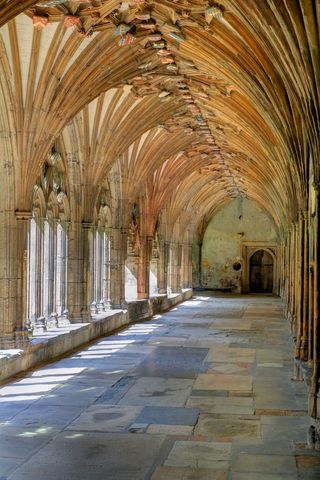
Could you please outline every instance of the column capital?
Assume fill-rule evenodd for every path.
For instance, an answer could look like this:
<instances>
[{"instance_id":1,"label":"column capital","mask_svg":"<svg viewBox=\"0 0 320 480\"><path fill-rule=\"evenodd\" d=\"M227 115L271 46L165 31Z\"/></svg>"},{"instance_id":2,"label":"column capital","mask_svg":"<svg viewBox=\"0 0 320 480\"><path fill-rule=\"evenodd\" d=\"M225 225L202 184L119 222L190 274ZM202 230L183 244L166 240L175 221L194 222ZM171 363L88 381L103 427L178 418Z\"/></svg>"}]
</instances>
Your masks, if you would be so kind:
<instances>
[{"instance_id":1,"label":"column capital","mask_svg":"<svg viewBox=\"0 0 320 480\"><path fill-rule=\"evenodd\" d=\"M27 221L31 219L32 217L32 212L30 211L24 211L16 210L15 212L15 216L17 221Z\"/></svg>"},{"instance_id":2,"label":"column capital","mask_svg":"<svg viewBox=\"0 0 320 480\"><path fill-rule=\"evenodd\" d=\"M81 224L82 228L85 229L90 229L94 227L94 224L92 222L88 222L82 221Z\"/></svg>"}]
</instances>

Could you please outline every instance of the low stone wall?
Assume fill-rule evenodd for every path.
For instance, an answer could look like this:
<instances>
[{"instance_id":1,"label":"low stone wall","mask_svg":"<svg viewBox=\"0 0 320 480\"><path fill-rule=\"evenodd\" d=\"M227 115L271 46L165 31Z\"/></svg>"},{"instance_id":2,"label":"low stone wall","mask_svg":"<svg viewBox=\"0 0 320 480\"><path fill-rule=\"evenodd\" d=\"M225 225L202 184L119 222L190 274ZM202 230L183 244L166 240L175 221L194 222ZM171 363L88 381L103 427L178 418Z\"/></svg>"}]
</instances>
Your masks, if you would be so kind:
<instances>
[{"instance_id":1,"label":"low stone wall","mask_svg":"<svg viewBox=\"0 0 320 480\"><path fill-rule=\"evenodd\" d=\"M131 323L142 321L150 319L153 315L161 313L186 300L192 298L192 289L186 289L180 294L154 296L147 300L129 301L127 310L113 310L99 314L93 317L89 323L75 323L62 327L56 328L35 336L22 348L17 348L5 350L0 350L0 381L3 381L15 375L65 354L82 346L93 340L115 331Z\"/></svg>"}]
</instances>

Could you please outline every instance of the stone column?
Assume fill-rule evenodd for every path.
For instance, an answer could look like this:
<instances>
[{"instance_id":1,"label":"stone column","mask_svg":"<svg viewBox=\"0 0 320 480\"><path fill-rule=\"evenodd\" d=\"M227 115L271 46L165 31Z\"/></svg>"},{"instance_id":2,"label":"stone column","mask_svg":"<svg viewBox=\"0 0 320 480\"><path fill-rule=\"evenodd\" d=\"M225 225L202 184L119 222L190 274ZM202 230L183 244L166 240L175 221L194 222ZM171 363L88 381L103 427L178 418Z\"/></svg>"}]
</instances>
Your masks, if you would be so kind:
<instances>
[{"instance_id":1,"label":"stone column","mask_svg":"<svg viewBox=\"0 0 320 480\"><path fill-rule=\"evenodd\" d=\"M67 267L68 271L67 282L67 304L69 320L74 323L90 320L91 285L90 276L90 262L89 258L90 252L89 244L90 244L91 223L83 222L76 222L72 221L70 225L68 247L68 260Z\"/></svg>"},{"instance_id":2,"label":"stone column","mask_svg":"<svg viewBox=\"0 0 320 480\"><path fill-rule=\"evenodd\" d=\"M290 305L290 312L292 328L293 332L297 335L297 296L296 294L298 286L299 270L302 267L298 265L297 257L298 259L297 250L298 246L297 233L297 225L293 223L292 230L292 248L290 264L291 264L290 281L290 292L291 290L290 297L291 300Z\"/></svg>"},{"instance_id":3,"label":"stone column","mask_svg":"<svg viewBox=\"0 0 320 480\"><path fill-rule=\"evenodd\" d=\"M192 245L184 244L182 247L182 253L181 284L182 288L191 288L192 286Z\"/></svg>"},{"instance_id":4,"label":"stone column","mask_svg":"<svg viewBox=\"0 0 320 480\"><path fill-rule=\"evenodd\" d=\"M97 300L95 296L96 292L96 227L90 222L82 222L84 256L83 254L84 282L84 291L85 303L82 314L83 317L90 318L92 313L97 313Z\"/></svg>"},{"instance_id":5,"label":"stone column","mask_svg":"<svg viewBox=\"0 0 320 480\"><path fill-rule=\"evenodd\" d=\"M15 343L26 339L26 322L27 317L26 308L26 256L28 237L29 219L32 215L28 212L15 212L12 210L8 210L3 206L1 206L0 215L0 322L0 327L1 343L4 348L17 345Z\"/></svg>"},{"instance_id":6,"label":"stone column","mask_svg":"<svg viewBox=\"0 0 320 480\"><path fill-rule=\"evenodd\" d=\"M17 250L16 254L18 263L18 276L16 310L17 308L16 317L15 334L16 338L19 334L22 338L26 338L28 315L28 241L30 229L30 223L32 215L31 212L26 212L16 211L15 213L17 225Z\"/></svg>"},{"instance_id":7,"label":"stone column","mask_svg":"<svg viewBox=\"0 0 320 480\"><path fill-rule=\"evenodd\" d=\"M303 332L302 331L302 307L301 302L302 298L302 283L303 261L303 217L301 216L301 212L299 212L298 224L295 230L296 234L296 242L294 262L293 265L295 265L296 269L293 280L294 284L293 294L292 296L294 300L294 315L295 321L296 343L296 350L295 357L300 359L301 344Z\"/></svg>"},{"instance_id":8,"label":"stone column","mask_svg":"<svg viewBox=\"0 0 320 480\"><path fill-rule=\"evenodd\" d=\"M190 246L190 244L186 246L187 252L187 269L186 284L186 288L192 288L193 284L193 280L192 276L193 272L192 264L193 254L192 243Z\"/></svg>"},{"instance_id":9,"label":"stone column","mask_svg":"<svg viewBox=\"0 0 320 480\"><path fill-rule=\"evenodd\" d=\"M320 297L319 293L320 277L320 271L318 263L320 260L320 243L319 239L320 233L320 224L319 220L320 206L319 186L317 185L315 190L316 192L316 214L314 218L314 290L313 295L314 301L313 330L313 371L309 390L308 407L308 414L319 421L320 417L320 393L319 391L320 387L319 383L320 381L320 345L319 341L320 337L320 328L319 311ZM318 428L318 436L320 432Z\"/></svg>"},{"instance_id":10,"label":"stone column","mask_svg":"<svg viewBox=\"0 0 320 480\"><path fill-rule=\"evenodd\" d=\"M172 293L181 293L181 275L182 245L177 243L173 243L171 249L172 247L172 253L171 276L171 285Z\"/></svg>"},{"instance_id":11,"label":"stone column","mask_svg":"<svg viewBox=\"0 0 320 480\"><path fill-rule=\"evenodd\" d=\"M159 243L159 247L158 270L157 274L158 288L158 293L163 294L167 294L168 278L168 272L169 250L169 243L162 241Z\"/></svg>"},{"instance_id":12,"label":"stone column","mask_svg":"<svg viewBox=\"0 0 320 480\"><path fill-rule=\"evenodd\" d=\"M138 260L137 283L137 295L138 299L148 299L150 294L150 264L152 255L152 251L153 237L149 236L145 236L141 241L140 254Z\"/></svg>"},{"instance_id":13,"label":"stone column","mask_svg":"<svg viewBox=\"0 0 320 480\"><path fill-rule=\"evenodd\" d=\"M301 288L301 312L302 334L300 349L300 356L301 360L306 361L308 358L308 338L309 334L308 327L308 312L309 304L308 306L309 298L308 284L309 280L309 250L308 227L308 212L302 212L302 224L303 228L301 234L302 232L302 274L301 279L302 283Z\"/></svg>"},{"instance_id":14,"label":"stone column","mask_svg":"<svg viewBox=\"0 0 320 480\"><path fill-rule=\"evenodd\" d=\"M198 269L199 283L199 287L202 287L202 242L199 242L198 245L199 250L198 255Z\"/></svg>"},{"instance_id":15,"label":"stone column","mask_svg":"<svg viewBox=\"0 0 320 480\"><path fill-rule=\"evenodd\" d=\"M110 231L110 299L112 308L116 309L120 309L124 308L126 304L125 299L125 262L127 251L127 230L123 228L111 228Z\"/></svg>"}]
</instances>

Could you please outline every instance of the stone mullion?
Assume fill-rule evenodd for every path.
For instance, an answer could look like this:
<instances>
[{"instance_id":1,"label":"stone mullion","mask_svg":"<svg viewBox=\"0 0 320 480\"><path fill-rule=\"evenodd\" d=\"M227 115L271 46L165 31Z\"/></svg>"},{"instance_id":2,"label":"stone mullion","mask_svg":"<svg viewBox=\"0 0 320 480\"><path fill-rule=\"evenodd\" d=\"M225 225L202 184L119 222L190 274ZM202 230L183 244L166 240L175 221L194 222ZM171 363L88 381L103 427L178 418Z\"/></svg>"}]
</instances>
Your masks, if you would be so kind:
<instances>
[{"instance_id":1,"label":"stone mullion","mask_svg":"<svg viewBox=\"0 0 320 480\"><path fill-rule=\"evenodd\" d=\"M63 241L62 236L62 227L60 223L57 223L56 230L56 260L55 283L55 297L56 311L58 318L61 317L62 309L61 293L62 273L62 245Z\"/></svg>"},{"instance_id":2,"label":"stone mullion","mask_svg":"<svg viewBox=\"0 0 320 480\"><path fill-rule=\"evenodd\" d=\"M37 222L36 237L36 246L37 250L36 261L36 308L35 312L36 316L36 322L43 321L43 300L42 302L44 284L43 280L44 271L43 273L44 263L44 218L39 218Z\"/></svg>"},{"instance_id":3,"label":"stone mullion","mask_svg":"<svg viewBox=\"0 0 320 480\"><path fill-rule=\"evenodd\" d=\"M67 238L67 226L60 224L61 230L61 276L59 288L60 288L60 296L61 308L60 317L67 319L67 261L68 257L67 252L68 245Z\"/></svg>"},{"instance_id":4,"label":"stone mullion","mask_svg":"<svg viewBox=\"0 0 320 480\"><path fill-rule=\"evenodd\" d=\"M85 228L87 235L85 235L85 252L88 252L84 256L85 261L86 265L86 296L87 300L86 300L88 311L92 313L97 313L96 285L97 262L96 253L96 236L97 234L96 227L91 224L86 224Z\"/></svg>"},{"instance_id":5,"label":"stone mullion","mask_svg":"<svg viewBox=\"0 0 320 480\"><path fill-rule=\"evenodd\" d=\"M41 315L40 319L43 324L46 325L49 313L48 310L49 283L49 230L48 232L49 226L47 219L43 219L43 232L41 244L42 244L41 259L41 269L42 267L41 276Z\"/></svg>"},{"instance_id":6,"label":"stone mullion","mask_svg":"<svg viewBox=\"0 0 320 480\"><path fill-rule=\"evenodd\" d=\"M96 292L97 308L99 312L104 311L103 293L104 271L105 260L104 259L104 234L99 228L96 235L97 239L97 263L96 282L97 280Z\"/></svg>"},{"instance_id":7,"label":"stone mullion","mask_svg":"<svg viewBox=\"0 0 320 480\"><path fill-rule=\"evenodd\" d=\"M64 229L63 230L63 236L64 240L63 245L64 246L63 251L63 276L62 291L61 295L62 299L62 314L64 317L68 317L67 300L67 278L68 256L68 250L69 246L68 237L68 225L66 224Z\"/></svg>"},{"instance_id":8,"label":"stone mullion","mask_svg":"<svg viewBox=\"0 0 320 480\"><path fill-rule=\"evenodd\" d=\"M99 299L100 301L99 295L100 273L100 263L101 259L100 256L99 231L97 227L94 228L93 243L94 250L93 253L93 289L92 287L93 293L93 303L95 306L95 313L98 313L99 307Z\"/></svg>"},{"instance_id":9,"label":"stone mullion","mask_svg":"<svg viewBox=\"0 0 320 480\"><path fill-rule=\"evenodd\" d=\"M56 304L58 286L57 281L57 274L56 276L57 268L57 244L58 240L57 235L57 220L53 219L51 223L50 238L51 244L50 267L51 267L49 272L50 278L50 295L49 299L50 313L50 319L53 324L57 325L57 302Z\"/></svg>"},{"instance_id":10,"label":"stone mullion","mask_svg":"<svg viewBox=\"0 0 320 480\"><path fill-rule=\"evenodd\" d=\"M56 297L56 289L55 274L57 265L56 264L56 250L57 246L56 242L57 238L56 231L56 220L52 219L49 224L49 265L48 278L49 282L48 289L48 317L50 324L52 323L56 325L57 318L55 301Z\"/></svg>"},{"instance_id":11,"label":"stone mullion","mask_svg":"<svg viewBox=\"0 0 320 480\"><path fill-rule=\"evenodd\" d=\"M109 229L105 230L103 238L104 258L103 281L103 299L104 309L107 310L111 308L110 295L110 236Z\"/></svg>"},{"instance_id":12,"label":"stone mullion","mask_svg":"<svg viewBox=\"0 0 320 480\"><path fill-rule=\"evenodd\" d=\"M56 287L56 310L58 318L58 321L62 319L67 317L66 306L66 287L67 281L66 276L67 264L67 240L65 228L60 222L57 224L56 239L57 248L56 255L56 273L55 277Z\"/></svg>"}]
</instances>

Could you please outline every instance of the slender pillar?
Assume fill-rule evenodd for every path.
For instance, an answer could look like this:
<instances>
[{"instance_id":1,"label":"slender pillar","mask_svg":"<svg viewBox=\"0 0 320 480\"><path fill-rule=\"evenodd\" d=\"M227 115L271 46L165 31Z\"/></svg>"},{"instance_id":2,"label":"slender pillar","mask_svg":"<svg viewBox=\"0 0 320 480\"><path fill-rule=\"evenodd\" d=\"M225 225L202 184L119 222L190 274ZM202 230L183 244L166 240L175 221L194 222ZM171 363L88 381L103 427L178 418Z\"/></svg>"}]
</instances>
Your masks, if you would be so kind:
<instances>
[{"instance_id":1,"label":"slender pillar","mask_svg":"<svg viewBox=\"0 0 320 480\"><path fill-rule=\"evenodd\" d=\"M104 310L108 310L111 308L110 289L110 233L110 229L106 229L104 236L103 249L104 247L104 257L103 280L103 296Z\"/></svg>"},{"instance_id":2,"label":"slender pillar","mask_svg":"<svg viewBox=\"0 0 320 480\"><path fill-rule=\"evenodd\" d=\"M57 235L56 242L56 277L55 281L56 289L56 301L55 299L58 326L64 324L68 321L67 300L67 250L68 246L67 239L67 225L59 222L57 224L56 237Z\"/></svg>"}]
</instances>

